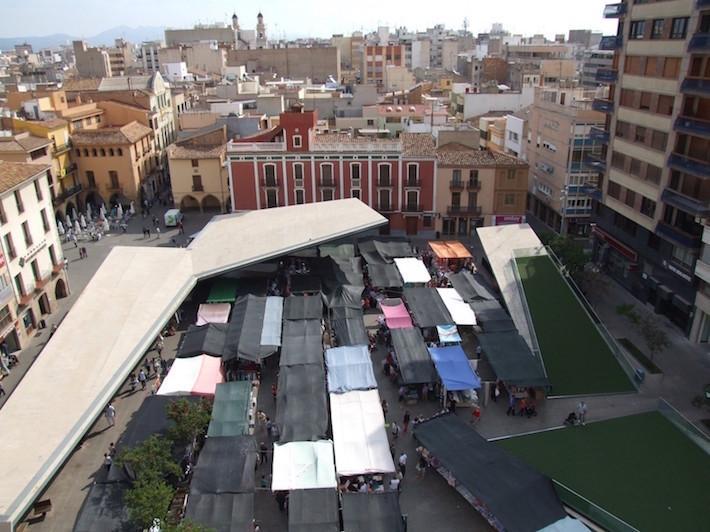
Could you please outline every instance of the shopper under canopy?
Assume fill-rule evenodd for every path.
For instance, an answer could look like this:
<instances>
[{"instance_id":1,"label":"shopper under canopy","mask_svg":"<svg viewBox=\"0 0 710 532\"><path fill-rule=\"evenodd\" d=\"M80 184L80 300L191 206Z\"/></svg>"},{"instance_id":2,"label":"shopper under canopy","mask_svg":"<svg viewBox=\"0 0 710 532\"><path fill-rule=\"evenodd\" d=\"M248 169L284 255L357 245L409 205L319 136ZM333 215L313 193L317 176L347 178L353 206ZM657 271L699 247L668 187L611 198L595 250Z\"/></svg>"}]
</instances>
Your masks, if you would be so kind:
<instances>
[{"instance_id":1,"label":"shopper under canopy","mask_svg":"<svg viewBox=\"0 0 710 532\"><path fill-rule=\"evenodd\" d=\"M293 442L281 444L276 443L274 447L271 488L272 491L329 488L337 488L337 482L334 463L333 444L328 439L310 442Z\"/></svg>"},{"instance_id":2,"label":"shopper under canopy","mask_svg":"<svg viewBox=\"0 0 710 532\"><path fill-rule=\"evenodd\" d=\"M480 379L473 370L467 357L460 345L453 346L428 348L437 371L445 387L450 391L458 391L474 389L479 389L481 385Z\"/></svg>"}]
</instances>

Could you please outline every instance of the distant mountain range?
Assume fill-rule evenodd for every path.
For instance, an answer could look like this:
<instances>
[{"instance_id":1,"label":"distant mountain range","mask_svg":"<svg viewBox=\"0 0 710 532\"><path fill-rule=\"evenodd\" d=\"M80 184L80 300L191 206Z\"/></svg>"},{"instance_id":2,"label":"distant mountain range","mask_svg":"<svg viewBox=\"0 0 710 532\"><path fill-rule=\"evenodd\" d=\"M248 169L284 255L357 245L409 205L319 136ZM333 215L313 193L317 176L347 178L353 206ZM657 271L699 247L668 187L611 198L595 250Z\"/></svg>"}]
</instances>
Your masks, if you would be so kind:
<instances>
[{"instance_id":1,"label":"distant mountain range","mask_svg":"<svg viewBox=\"0 0 710 532\"><path fill-rule=\"evenodd\" d=\"M70 44L74 40L83 39L91 45L98 46L104 45L111 46L117 38L123 38L131 43L138 44L143 41L157 40L164 38L164 27L142 26L135 28L124 26L119 26L104 31L92 37L79 37L61 33L43 36L0 37L0 50L12 50L16 44L29 43L35 50L58 47L63 44Z\"/></svg>"}]
</instances>

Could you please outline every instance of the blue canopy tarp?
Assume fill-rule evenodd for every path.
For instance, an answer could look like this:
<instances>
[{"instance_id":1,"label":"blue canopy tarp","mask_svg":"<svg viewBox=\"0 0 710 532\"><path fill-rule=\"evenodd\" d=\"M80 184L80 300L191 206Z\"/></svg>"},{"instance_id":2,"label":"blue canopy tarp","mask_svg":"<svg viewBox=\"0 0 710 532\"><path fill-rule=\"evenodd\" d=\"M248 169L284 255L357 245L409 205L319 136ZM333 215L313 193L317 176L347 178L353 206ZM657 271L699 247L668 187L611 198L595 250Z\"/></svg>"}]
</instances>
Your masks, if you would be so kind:
<instances>
[{"instance_id":1,"label":"blue canopy tarp","mask_svg":"<svg viewBox=\"0 0 710 532\"><path fill-rule=\"evenodd\" d=\"M327 367L328 389L329 393L342 393L354 390L365 390L372 389L377 387L368 347L364 345L346 346L328 349L325 354Z\"/></svg>"},{"instance_id":2,"label":"blue canopy tarp","mask_svg":"<svg viewBox=\"0 0 710 532\"><path fill-rule=\"evenodd\" d=\"M479 389L481 385L480 379L473 370L465 353L459 344L453 346L429 348L430 354L441 380L449 391L456 391L474 389Z\"/></svg>"}]
</instances>

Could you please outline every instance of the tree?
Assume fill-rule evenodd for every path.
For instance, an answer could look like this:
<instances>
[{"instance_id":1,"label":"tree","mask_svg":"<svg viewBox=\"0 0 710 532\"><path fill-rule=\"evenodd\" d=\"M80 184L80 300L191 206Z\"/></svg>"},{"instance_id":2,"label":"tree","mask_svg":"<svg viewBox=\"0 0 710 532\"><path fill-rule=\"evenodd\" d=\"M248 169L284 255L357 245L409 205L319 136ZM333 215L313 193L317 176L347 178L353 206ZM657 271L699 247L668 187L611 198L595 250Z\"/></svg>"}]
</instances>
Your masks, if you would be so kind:
<instances>
[{"instance_id":1,"label":"tree","mask_svg":"<svg viewBox=\"0 0 710 532\"><path fill-rule=\"evenodd\" d=\"M127 465L132 469L138 481L162 481L170 476L179 477L182 473L178 464L174 461L171 450L172 442L168 439L156 435L152 435L142 443L130 449L123 451L118 458L117 462L122 465Z\"/></svg>"},{"instance_id":2,"label":"tree","mask_svg":"<svg viewBox=\"0 0 710 532\"><path fill-rule=\"evenodd\" d=\"M149 528L153 523L154 519L164 520L173 498L175 489L162 480L151 478L147 480L139 480L135 482L131 488L126 491L124 498L125 503L128 509L130 520L138 527L142 530Z\"/></svg>"},{"instance_id":3,"label":"tree","mask_svg":"<svg viewBox=\"0 0 710 532\"><path fill-rule=\"evenodd\" d=\"M660 322L652 316L641 319L640 329L649 350L651 356L651 360L655 362L654 358L656 354L665 350L671 344L666 333L661 327Z\"/></svg>"},{"instance_id":4,"label":"tree","mask_svg":"<svg viewBox=\"0 0 710 532\"><path fill-rule=\"evenodd\" d=\"M169 430L169 437L177 444L191 444L199 435L204 434L210 422L212 406L209 400L204 399L196 403L183 399L169 403L167 412L168 418L174 422L174 426Z\"/></svg>"},{"instance_id":5,"label":"tree","mask_svg":"<svg viewBox=\"0 0 710 532\"><path fill-rule=\"evenodd\" d=\"M566 268L568 272L573 278L577 278L584 270L587 259L583 246L570 237L566 236L555 235L549 241L548 245Z\"/></svg>"}]
</instances>

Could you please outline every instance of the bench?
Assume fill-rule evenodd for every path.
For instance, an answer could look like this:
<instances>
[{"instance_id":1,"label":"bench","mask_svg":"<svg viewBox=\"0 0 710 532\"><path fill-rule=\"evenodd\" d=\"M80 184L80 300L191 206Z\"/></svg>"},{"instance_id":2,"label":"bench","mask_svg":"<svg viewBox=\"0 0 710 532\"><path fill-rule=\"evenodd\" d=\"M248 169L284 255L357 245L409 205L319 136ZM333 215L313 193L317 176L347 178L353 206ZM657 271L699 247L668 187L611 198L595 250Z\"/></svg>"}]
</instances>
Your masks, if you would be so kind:
<instances>
[{"instance_id":1,"label":"bench","mask_svg":"<svg viewBox=\"0 0 710 532\"><path fill-rule=\"evenodd\" d=\"M33 505L32 510L32 519L36 520L45 519L46 515L52 508L52 504L51 499L45 499L39 501Z\"/></svg>"}]
</instances>

